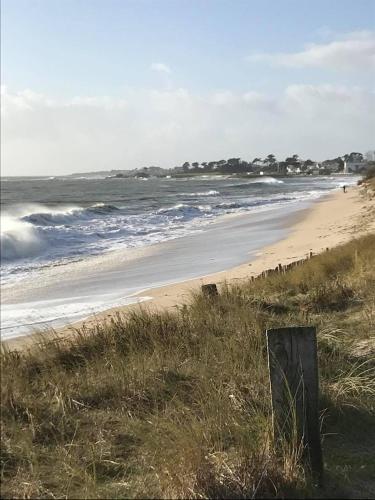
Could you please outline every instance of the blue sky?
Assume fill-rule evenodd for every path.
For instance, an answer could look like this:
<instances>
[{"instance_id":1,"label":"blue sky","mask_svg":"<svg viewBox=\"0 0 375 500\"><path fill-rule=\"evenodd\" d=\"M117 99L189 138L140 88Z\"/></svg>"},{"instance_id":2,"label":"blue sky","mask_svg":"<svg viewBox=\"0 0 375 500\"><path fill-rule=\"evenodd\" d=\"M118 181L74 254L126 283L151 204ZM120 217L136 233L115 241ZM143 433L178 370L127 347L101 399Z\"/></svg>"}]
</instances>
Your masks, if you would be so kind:
<instances>
[{"instance_id":1,"label":"blue sky","mask_svg":"<svg viewBox=\"0 0 375 500\"><path fill-rule=\"evenodd\" d=\"M362 126L357 126L361 116L348 116L349 110L373 105L374 85L374 46L375 2L371 0L326 0L322 1L268 0L147 1L105 0L2 0L2 81L7 110L3 117L4 165L7 174L43 173L98 169L103 163L114 168L129 168L149 163L170 166L183 160L191 150L191 161L212 159L207 156L247 154L244 127L250 136L269 133L269 150L284 155L290 142L287 138L296 132L293 127L281 133L272 123L268 132L265 122L278 120L278 126L295 123L289 113L286 122L281 120L279 111L285 112L290 95L306 104L300 111L307 127L313 123L308 99L319 97L320 101L310 106L324 110L324 104L350 99L350 104L340 118L336 107L324 119L332 117L337 126L345 117L357 125L343 134L342 148L354 133L362 135L353 137L353 147L372 147L370 134L363 138L363 130L373 127L372 119L364 117ZM331 150L319 136L314 128L311 143L302 136L300 153L317 156L340 153L340 139L334 130ZM122 140L106 140L100 145L99 162L83 150L96 141L103 123L108 127L120 127L123 132ZM81 137L82 141L76 152L81 165L74 165L74 152L52 166L51 160L71 146L74 137ZM266 141L253 139L248 155L266 154ZM211 113L215 120L212 124L205 121L201 144L196 134L205 113ZM218 128L217 120L235 122L239 115L239 131ZM43 120L55 126L56 134L43 130ZM244 115L243 100L253 106ZM116 156L105 150L105 146L119 150ZM26 151L24 159L18 150L21 142ZM66 119L67 136L59 126ZM184 148L178 135L185 134ZM77 114L83 128L77 129ZM22 117L20 108L30 110ZM301 98L301 91L307 92L307 99ZM92 120L97 120L97 131L93 126ZM227 149L222 143L227 137ZM86 122L81 116L87 112ZM163 150L162 142L169 142ZM161 124L164 132L157 130ZM149 153L144 153L149 143Z\"/></svg>"}]
</instances>

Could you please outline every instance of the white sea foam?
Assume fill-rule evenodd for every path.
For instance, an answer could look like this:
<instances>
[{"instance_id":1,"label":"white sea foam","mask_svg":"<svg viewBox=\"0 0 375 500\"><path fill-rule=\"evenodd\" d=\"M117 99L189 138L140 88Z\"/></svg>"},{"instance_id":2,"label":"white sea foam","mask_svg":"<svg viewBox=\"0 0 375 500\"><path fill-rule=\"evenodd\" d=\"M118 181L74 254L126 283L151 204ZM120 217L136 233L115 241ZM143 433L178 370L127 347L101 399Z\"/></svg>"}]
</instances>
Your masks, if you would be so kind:
<instances>
[{"instance_id":1,"label":"white sea foam","mask_svg":"<svg viewBox=\"0 0 375 500\"><path fill-rule=\"evenodd\" d=\"M284 184L284 181L280 179L278 179L271 177L265 177L261 176L263 177L258 177L254 179L251 179L251 183L268 184Z\"/></svg>"},{"instance_id":2,"label":"white sea foam","mask_svg":"<svg viewBox=\"0 0 375 500\"><path fill-rule=\"evenodd\" d=\"M220 195L220 192L216 190L208 190L206 191L200 192L184 193L180 193L179 196L184 197L205 197L216 196Z\"/></svg>"},{"instance_id":3,"label":"white sea foam","mask_svg":"<svg viewBox=\"0 0 375 500\"><path fill-rule=\"evenodd\" d=\"M220 195L220 192L216 190L207 190L209 191L193 193L193 195L205 197L206 196L215 196Z\"/></svg>"},{"instance_id":4,"label":"white sea foam","mask_svg":"<svg viewBox=\"0 0 375 500\"><path fill-rule=\"evenodd\" d=\"M238 178L239 182L227 185L227 187L233 187L242 188L248 186L250 187L258 185L273 185L284 184L284 181L280 179L276 179L272 177L257 177L252 179Z\"/></svg>"},{"instance_id":5,"label":"white sea foam","mask_svg":"<svg viewBox=\"0 0 375 500\"><path fill-rule=\"evenodd\" d=\"M36 229L32 224L10 216L1 216L1 255L2 259L9 260L19 259L27 257L31 257L40 253L44 244L39 237Z\"/></svg>"},{"instance_id":6,"label":"white sea foam","mask_svg":"<svg viewBox=\"0 0 375 500\"><path fill-rule=\"evenodd\" d=\"M90 315L107 309L111 307L116 307L135 303L139 303L152 299L148 296L136 297L129 296L123 297L115 293L111 294L107 293L97 297L72 297L68 300L65 298L23 303L18 306L2 304L1 336L2 340L10 339L22 335L31 331L40 331L46 328L57 327L67 323L83 319Z\"/></svg>"}]
</instances>

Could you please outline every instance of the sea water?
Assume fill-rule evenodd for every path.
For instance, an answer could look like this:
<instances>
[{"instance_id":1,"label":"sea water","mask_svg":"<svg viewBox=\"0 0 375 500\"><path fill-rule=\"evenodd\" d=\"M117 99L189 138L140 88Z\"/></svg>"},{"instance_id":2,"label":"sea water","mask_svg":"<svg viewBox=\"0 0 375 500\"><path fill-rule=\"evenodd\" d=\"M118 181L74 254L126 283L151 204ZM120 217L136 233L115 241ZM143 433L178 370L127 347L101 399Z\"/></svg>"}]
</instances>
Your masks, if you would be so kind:
<instances>
[{"instance_id":1,"label":"sea water","mask_svg":"<svg viewBox=\"0 0 375 500\"><path fill-rule=\"evenodd\" d=\"M278 215L296 212L314 200L344 184L355 183L357 179L337 176L275 178L266 176L253 178L207 175L190 178L151 178L145 179L72 177L42 178L3 178L1 185L1 281L5 296L2 307L2 336L9 337L26 331L32 326L62 319L65 314L68 321L117 304L131 302L130 295L145 287L163 283L159 276L152 281L139 275L134 277L136 265L128 263L139 255L144 255L158 244L174 240L190 242L189 253L202 242L209 241L215 246L220 237L217 224L224 216L245 214L252 215L264 213L263 221L279 220ZM203 253L194 265L194 258L188 265L190 271L183 274L176 264L172 266L173 259L182 260L177 251L165 258L167 246L158 256L158 266L163 268L169 282L202 274L202 268L214 271L224 269L229 265L239 263L234 246L227 243L226 258L220 259L220 251ZM128 255L126 273L121 276L122 281L126 276L126 292L121 291L112 266L110 283L107 278L96 279L95 266L90 269L90 281L84 273L74 285L74 273L83 267L72 267L74 263L99 262L102 272L113 255ZM57 278L62 268L61 281L66 280L72 269L72 280L67 282L63 292ZM143 270L157 260L142 261ZM70 284L78 290L77 295L68 292ZM206 240L215 231L218 239ZM232 222L232 237L236 239L235 226ZM150 268L147 278L154 273ZM215 266L208 265L215 259ZM255 225L250 235L255 234Z\"/></svg>"}]
</instances>

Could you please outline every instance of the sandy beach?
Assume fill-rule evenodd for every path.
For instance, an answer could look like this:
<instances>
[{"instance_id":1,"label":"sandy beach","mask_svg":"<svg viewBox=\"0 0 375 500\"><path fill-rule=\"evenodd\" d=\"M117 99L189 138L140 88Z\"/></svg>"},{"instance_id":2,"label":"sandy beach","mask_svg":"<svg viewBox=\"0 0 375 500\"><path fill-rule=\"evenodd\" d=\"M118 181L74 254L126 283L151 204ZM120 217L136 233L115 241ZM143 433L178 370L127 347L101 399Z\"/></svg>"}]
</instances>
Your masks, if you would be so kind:
<instances>
[{"instance_id":1,"label":"sandy beach","mask_svg":"<svg viewBox=\"0 0 375 500\"><path fill-rule=\"evenodd\" d=\"M304 211L293 225L290 233L286 238L264 248L260 251L252 261L221 272L212 274L196 279L147 291L138 296L145 295L153 297L147 303L147 307L154 308L172 308L187 302L192 292L197 290L202 284L213 283L219 285L225 282L231 283L237 281L245 280L258 275L263 271L270 268L274 268L280 263L284 265L308 256L310 252L319 253L348 241L353 238L369 232L375 231L375 220L374 216L375 206L375 201L363 201L358 188L352 188L350 192L344 195L341 191L329 195L325 198L314 203L312 207ZM128 308L114 308L97 317L98 319L109 318L116 313L124 311ZM89 319L84 323L88 324L93 319ZM139 307L137 304L129 307Z\"/></svg>"},{"instance_id":2,"label":"sandy beach","mask_svg":"<svg viewBox=\"0 0 375 500\"><path fill-rule=\"evenodd\" d=\"M362 198L359 187L353 187L345 194L340 190L328 195L289 219L291 226L288 230L285 238L263 248L254 255L252 259L245 263L220 272L209 274L196 278L164 286L143 290L133 295L141 302L105 310L75 323L70 326L57 329L57 334L63 336L71 334L74 328L78 328L84 325L88 328L97 322L109 320L113 315L123 314L140 307L152 310L159 309L172 309L188 302L192 292L199 290L200 286L207 283L215 283L219 285L225 282L232 283L250 278L259 274L265 269L274 268L279 264L283 265L307 256L311 252L316 254L345 242L355 237L375 230L375 201ZM2 342L10 349L28 346L34 342L38 335L34 334L17 337Z\"/></svg>"}]
</instances>

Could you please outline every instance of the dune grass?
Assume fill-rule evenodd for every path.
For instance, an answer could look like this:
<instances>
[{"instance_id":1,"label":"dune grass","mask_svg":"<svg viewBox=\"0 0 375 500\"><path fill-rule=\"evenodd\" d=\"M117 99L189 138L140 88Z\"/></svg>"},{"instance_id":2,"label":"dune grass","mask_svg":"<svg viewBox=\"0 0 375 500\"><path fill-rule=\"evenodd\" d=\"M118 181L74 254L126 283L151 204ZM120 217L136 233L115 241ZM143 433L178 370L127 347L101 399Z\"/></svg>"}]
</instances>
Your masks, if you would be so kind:
<instances>
[{"instance_id":1,"label":"dune grass","mask_svg":"<svg viewBox=\"0 0 375 500\"><path fill-rule=\"evenodd\" d=\"M274 275L238 286L222 286L217 300L208 299L199 294L192 297L190 304L171 312L150 313L146 309L97 324L93 331L80 330L64 341L48 338L30 351L10 352L4 348L1 357L2 380L1 415L1 492L3 497L84 498L144 497L157 498L341 497L347 495L366 498L374 494L375 454L375 235L369 235L315 257L282 275ZM274 326L317 325L321 394L321 412L326 481L323 490L315 490L301 464L297 447L276 448L272 439L271 413L264 329Z\"/></svg>"}]
</instances>

